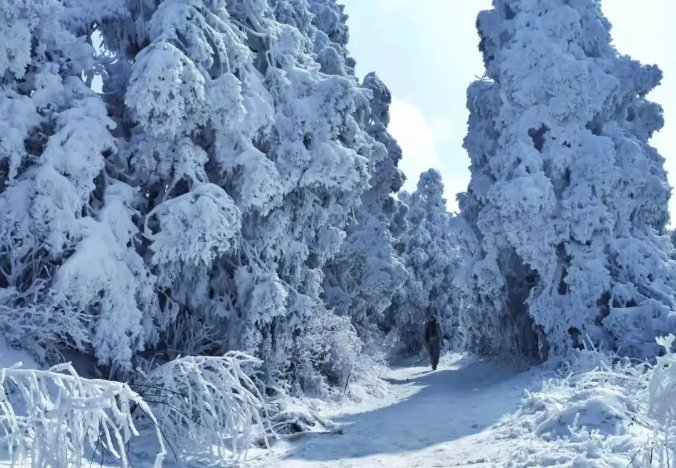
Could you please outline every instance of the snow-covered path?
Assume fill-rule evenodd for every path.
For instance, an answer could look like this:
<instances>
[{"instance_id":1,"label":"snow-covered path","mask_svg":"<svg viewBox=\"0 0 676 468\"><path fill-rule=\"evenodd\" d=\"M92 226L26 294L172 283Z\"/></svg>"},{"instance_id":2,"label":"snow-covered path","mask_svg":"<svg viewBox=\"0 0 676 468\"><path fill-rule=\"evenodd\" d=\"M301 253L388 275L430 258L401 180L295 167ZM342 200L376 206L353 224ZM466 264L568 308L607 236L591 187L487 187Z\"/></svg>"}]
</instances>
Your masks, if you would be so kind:
<instances>
[{"instance_id":1,"label":"snow-covered path","mask_svg":"<svg viewBox=\"0 0 676 468\"><path fill-rule=\"evenodd\" d=\"M525 389L535 383L532 373L520 373L505 363L479 360L471 357L447 356L434 373L427 367L410 367L393 369L387 377L392 389L383 400L362 405L347 413L334 416L334 421L343 425L344 435L320 434L308 436L295 443L278 443L269 455L252 462L254 466L308 467L329 466L345 467L384 466L390 467L497 466L510 454L510 440L499 436L491 427L503 417L516 409Z\"/></svg>"}]
</instances>

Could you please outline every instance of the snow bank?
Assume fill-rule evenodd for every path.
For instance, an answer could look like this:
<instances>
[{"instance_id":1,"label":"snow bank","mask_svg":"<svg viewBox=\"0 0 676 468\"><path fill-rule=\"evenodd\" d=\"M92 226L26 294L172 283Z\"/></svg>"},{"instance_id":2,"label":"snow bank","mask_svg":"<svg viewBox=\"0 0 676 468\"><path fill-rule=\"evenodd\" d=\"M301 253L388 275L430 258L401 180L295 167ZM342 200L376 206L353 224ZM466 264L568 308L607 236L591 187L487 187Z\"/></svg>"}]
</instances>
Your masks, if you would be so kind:
<instances>
[{"instance_id":1,"label":"snow bank","mask_svg":"<svg viewBox=\"0 0 676 468\"><path fill-rule=\"evenodd\" d=\"M674 401L669 389L676 387L672 365L675 356L669 352L654 368L647 364L638 364L596 352L582 351L573 356L573 366L560 361L557 369L561 376L545 382L540 390L526 393L519 410L504 420L499 427L499 437L506 440L513 439L518 448L511 453L507 466L584 466L607 467L650 466L673 467L676 455L668 414L673 414ZM670 339L660 339L659 344L670 346Z\"/></svg>"}]
</instances>

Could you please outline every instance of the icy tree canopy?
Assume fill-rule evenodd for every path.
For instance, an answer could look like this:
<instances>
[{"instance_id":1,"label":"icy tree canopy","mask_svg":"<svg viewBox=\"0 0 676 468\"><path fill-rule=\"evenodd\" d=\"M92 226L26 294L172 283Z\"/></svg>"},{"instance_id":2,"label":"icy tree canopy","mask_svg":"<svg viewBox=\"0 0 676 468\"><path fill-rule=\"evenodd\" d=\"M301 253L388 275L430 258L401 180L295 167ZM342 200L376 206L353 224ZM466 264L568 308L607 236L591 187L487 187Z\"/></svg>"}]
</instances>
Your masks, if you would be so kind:
<instances>
[{"instance_id":1,"label":"icy tree canopy","mask_svg":"<svg viewBox=\"0 0 676 468\"><path fill-rule=\"evenodd\" d=\"M464 142L471 158L471 183L461 201L462 215L472 227L481 249L477 256L468 260L462 282L474 301L464 317L474 348L488 351L509 350L541 356L588 344L636 356L649 356L658 351L653 337L675 330L676 264L669 259L673 249L665 235L669 190L661 156L648 143L650 136L663 125L662 107L647 100L645 95L661 81L661 71L619 54L611 44L610 27L596 0L494 0L492 10L480 12L477 23L487 75L468 88L469 132Z\"/></svg>"},{"instance_id":2,"label":"icy tree canopy","mask_svg":"<svg viewBox=\"0 0 676 468\"><path fill-rule=\"evenodd\" d=\"M60 361L64 353L81 355L94 367L131 372L137 362L150 356L159 363L187 354L219 355L236 348L261 357L266 381L288 380L298 387L320 389L325 383L340 384L353 370L361 349L351 318L337 317L344 294L352 294L361 311L372 297L379 303L373 315L383 311L403 277L403 267L393 251L390 221L399 206L392 195L404 180L396 167L401 151L386 130L390 92L374 74L359 83L347 50L348 34L344 9L333 0L36 0L0 4L0 113L0 147L0 330L10 341L31 350L44 362ZM361 290L360 277L374 280ZM342 287L335 280L353 275ZM92 89L95 78L102 82L102 89ZM323 294L329 284L337 294Z\"/></svg>"}]
</instances>

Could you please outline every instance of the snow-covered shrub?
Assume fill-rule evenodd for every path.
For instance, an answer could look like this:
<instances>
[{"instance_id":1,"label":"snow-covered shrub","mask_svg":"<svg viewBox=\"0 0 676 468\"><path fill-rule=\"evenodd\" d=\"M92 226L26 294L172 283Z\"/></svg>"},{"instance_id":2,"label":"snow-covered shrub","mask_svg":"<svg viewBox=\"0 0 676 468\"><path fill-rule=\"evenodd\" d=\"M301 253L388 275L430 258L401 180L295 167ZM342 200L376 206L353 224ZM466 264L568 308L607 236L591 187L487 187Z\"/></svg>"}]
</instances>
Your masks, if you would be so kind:
<instances>
[{"instance_id":1,"label":"snow-covered shrub","mask_svg":"<svg viewBox=\"0 0 676 468\"><path fill-rule=\"evenodd\" d=\"M0 444L8 450L12 463L29 463L35 467L79 467L87 464L98 453L112 458L123 467L129 466L127 443L139 434L133 412L137 411L151 426L151 430L156 436L160 452L155 456L154 467L159 468L166 454L160 428L148 404L124 383L79 377L70 364L61 364L46 370L31 370L18 367L0 369Z\"/></svg>"},{"instance_id":2,"label":"snow-covered shrub","mask_svg":"<svg viewBox=\"0 0 676 468\"><path fill-rule=\"evenodd\" d=\"M673 351L673 344L676 338L673 334L666 337L657 338L657 343L664 349L664 355L657 358L657 363L651 371L650 379L646 394L648 403L648 414L659 422L659 426L655 431L653 445L662 459L671 461L669 468L676 465L676 355Z\"/></svg>"},{"instance_id":3,"label":"snow-covered shrub","mask_svg":"<svg viewBox=\"0 0 676 468\"><path fill-rule=\"evenodd\" d=\"M263 398L247 372L260 364L259 360L240 352L230 352L223 356L187 356L177 358L150 371L141 382L134 383L152 409L163 435L179 457L191 455L214 456L221 460L237 460L244 456L256 436L265 439L270 433Z\"/></svg>"},{"instance_id":4,"label":"snow-covered shrub","mask_svg":"<svg viewBox=\"0 0 676 468\"><path fill-rule=\"evenodd\" d=\"M526 392L517 411L500 422L498 429L501 438L509 439L523 437L528 439L527 444L512 451L506 466L596 466L601 467L630 466L666 466L657 464L653 465L644 462L652 453L646 442L653 438L654 422L648 417L646 400L643 396L648 385L649 366L595 351L585 350L568 355L569 361L544 364L550 367L556 363L556 375L545 381L539 389Z\"/></svg>"},{"instance_id":5,"label":"snow-covered shrub","mask_svg":"<svg viewBox=\"0 0 676 468\"><path fill-rule=\"evenodd\" d=\"M360 362L367 358L362 355L362 343L350 321L349 317L339 316L329 313L313 315L307 331L299 340L299 347L300 351L296 361L301 370L300 374L307 380L302 383L304 388L324 394L328 391L327 385L331 387L336 387L343 391L351 381L357 380L360 369Z\"/></svg>"},{"instance_id":6,"label":"snow-covered shrub","mask_svg":"<svg viewBox=\"0 0 676 468\"><path fill-rule=\"evenodd\" d=\"M287 436L293 437L302 435L309 432L340 432L340 427L332 421L321 416L316 409L312 408L313 402L305 398L297 398L282 394L276 396L270 403L268 408L269 414L269 422L271 430L278 436L284 437Z\"/></svg>"},{"instance_id":7,"label":"snow-covered shrub","mask_svg":"<svg viewBox=\"0 0 676 468\"><path fill-rule=\"evenodd\" d=\"M674 422L676 415L676 355L673 351L672 346L676 338L673 334L666 337L657 338L657 343L664 349L664 355L657 358L657 363L652 371L649 388L649 411L652 416L657 418L663 423L670 421Z\"/></svg>"},{"instance_id":8,"label":"snow-covered shrub","mask_svg":"<svg viewBox=\"0 0 676 468\"><path fill-rule=\"evenodd\" d=\"M549 0L533 1L493 0L494 9L480 12L477 23L487 76L468 87L469 129L464 145L471 158L471 182L460 204L462 215L475 232L481 247L477 255L468 259L463 275L467 298L471 299L463 319L473 349L484 352L513 352L542 357L582 346L587 341L598 347L637 357L652 357L659 351L653 338L670 333L676 325L676 264L672 259L674 250L666 231L670 191L661 156L649 144L649 137L663 126L662 107L645 99L648 92L660 83L662 75L657 66L645 66L618 52L611 43L610 27L597 0Z\"/></svg>"}]
</instances>

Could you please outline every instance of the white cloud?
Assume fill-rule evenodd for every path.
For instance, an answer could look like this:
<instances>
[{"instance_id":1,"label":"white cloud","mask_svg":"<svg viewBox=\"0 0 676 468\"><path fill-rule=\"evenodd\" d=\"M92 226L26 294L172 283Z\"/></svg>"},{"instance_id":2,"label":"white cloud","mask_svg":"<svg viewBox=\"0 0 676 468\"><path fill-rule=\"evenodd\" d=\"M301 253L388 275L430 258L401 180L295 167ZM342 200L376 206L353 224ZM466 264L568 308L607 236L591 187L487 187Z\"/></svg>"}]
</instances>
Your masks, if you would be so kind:
<instances>
[{"instance_id":1,"label":"white cloud","mask_svg":"<svg viewBox=\"0 0 676 468\"><path fill-rule=\"evenodd\" d=\"M404 172L408 180L405 185L406 190L414 190L420 173L431 167L439 170L443 167L435 146L435 137L433 127L426 121L421 109L413 104L394 98L390 108L391 119L388 129L401 146L403 153L403 157L399 164L400 169Z\"/></svg>"},{"instance_id":2,"label":"white cloud","mask_svg":"<svg viewBox=\"0 0 676 468\"><path fill-rule=\"evenodd\" d=\"M447 141L452 139L453 136L451 131L452 125L450 119L446 118L442 118L440 119L436 119L431 123L431 127L436 139Z\"/></svg>"},{"instance_id":3,"label":"white cloud","mask_svg":"<svg viewBox=\"0 0 676 468\"><path fill-rule=\"evenodd\" d=\"M419 107L406 101L394 98L390 107L390 123L388 129L402 148L403 156L398 166L408 178L403 188L408 191L415 190L420 174L430 168L434 168L441 172L445 185L445 194L449 209L456 209L455 194L456 190L452 190L448 175L445 170L438 152L439 140L443 140L448 134L444 129L444 122L429 122Z\"/></svg>"}]
</instances>

